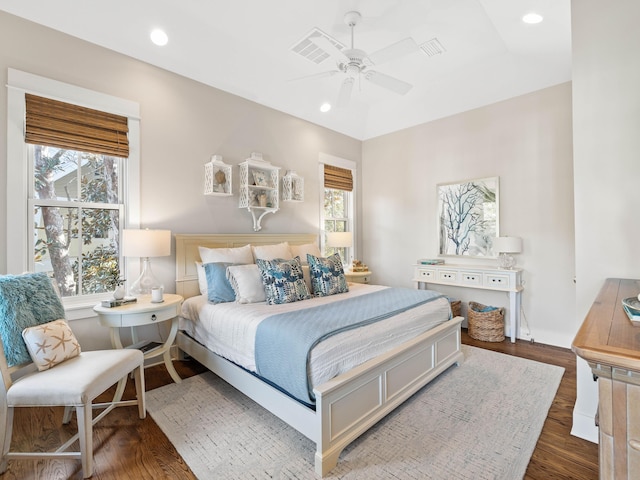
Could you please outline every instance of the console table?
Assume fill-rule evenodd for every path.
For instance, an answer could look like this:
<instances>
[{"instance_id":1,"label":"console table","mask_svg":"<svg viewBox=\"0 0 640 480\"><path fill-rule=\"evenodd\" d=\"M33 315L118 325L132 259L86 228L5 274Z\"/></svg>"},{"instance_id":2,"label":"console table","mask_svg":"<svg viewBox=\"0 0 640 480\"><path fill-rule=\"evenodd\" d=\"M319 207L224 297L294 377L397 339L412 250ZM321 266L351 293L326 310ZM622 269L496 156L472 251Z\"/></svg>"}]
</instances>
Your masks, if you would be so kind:
<instances>
[{"instance_id":1,"label":"console table","mask_svg":"<svg viewBox=\"0 0 640 480\"><path fill-rule=\"evenodd\" d=\"M598 394L599 398L597 423L599 428L599 478L615 480L637 478L640 468L640 328L632 325L622 307L622 299L637 296L640 291L640 280L611 278L606 280L575 338L571 349L579 356L587 361L598 383Z\"/></svg>"},{"instance_id":2,"label":"console table","mask_svg":"<svg viewBox=\"0 0 640 480\"><path fill-rule=\"evenodd\" d=\"M441 264L437 265L431 265L415 264L414 269L414 281L418 290L422 285L433 284L446 285L469 288L509 292L509 307L510 337L512 342L516 341L520 316L521 294L523 289L522 282L522 270L517 268L508 270L490 266Z\"/></svg>"}]
</instances>

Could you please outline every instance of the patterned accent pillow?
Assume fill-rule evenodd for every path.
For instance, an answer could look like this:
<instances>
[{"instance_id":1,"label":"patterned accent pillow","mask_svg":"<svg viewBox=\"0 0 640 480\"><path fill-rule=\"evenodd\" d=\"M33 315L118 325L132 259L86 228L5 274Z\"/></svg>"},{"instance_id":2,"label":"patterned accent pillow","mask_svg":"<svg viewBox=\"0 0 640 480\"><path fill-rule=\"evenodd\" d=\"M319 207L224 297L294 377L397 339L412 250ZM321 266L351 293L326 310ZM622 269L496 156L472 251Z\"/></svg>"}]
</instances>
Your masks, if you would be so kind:
<instances>
[{"instance_id":1,"label":"patterned accent pillow","mask_svg":"<svg viewBox=\"0 0 640 480\"><path fill-rule=\"evenodd\" d=\"M278 259L272 260L255 259L260 270L266 295L267 304L271 305L289 303L309 299L311 296L303 277L303 271L299 257L289 260Z\"/></svg>"},{"instance_id":2,"label":"patterned accent pillow","mask_svg":"<svg viewBox=\"0 0 640 480\"><path fill-rule=\"evenodd\" d=\"M37 366L39 371L47 370L68 359L78 356L81 352L81 348L71 329L65 320L61 319L24 329L22 335L28 351L33 361Z\"/></svg>"},{"instance_id":3,"label":"patterned accent pillow","mask_svg":"<svg viewBox=\"0 0 640 480\"><path fill-rule=\"evenodd\" d=\"M318 257L308 254L307 257L310 269L312 288L313 296L327 296L340 293L344 293L349 291L348 285L345 277L340 257L337 253L325 258Z\"/></svg>"}]
</instances>

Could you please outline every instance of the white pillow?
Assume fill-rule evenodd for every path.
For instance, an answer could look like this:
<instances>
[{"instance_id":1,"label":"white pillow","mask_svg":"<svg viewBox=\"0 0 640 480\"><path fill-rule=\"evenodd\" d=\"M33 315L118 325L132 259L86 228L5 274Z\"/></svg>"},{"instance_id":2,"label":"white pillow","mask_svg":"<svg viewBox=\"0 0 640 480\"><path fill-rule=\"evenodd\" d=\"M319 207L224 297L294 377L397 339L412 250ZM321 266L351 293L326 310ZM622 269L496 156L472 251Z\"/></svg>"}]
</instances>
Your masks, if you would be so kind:
<instances>
[{"instance_id":1,"label":"white pillow","mask_svg":"<svg viewBox=\"0 0 640 480\"><path fill-rule=\"evenodd\" d=\"M283 243L271 245L264 245L252 246L254 259L261 259L265 260L282 259L288 260L293 258L288 242L283 242Z\"/></svg>"},{"instance_id":2,"label":"white pillow","mask_svg":"<svg viewBox=\"0 0 640 480\"><path fill-rule=\"evenodd\" d=\"M313 293L312 289L312 285L309 265L304 265L302 266L303 274L303 278L305 282L310 293Z\"/></svg>"},{"instance_id":3,"label":"white pillow","mask_svg":"<svg viewBox=\"0 0 640 480\"><path fill-rule=\"evenodd\" d=\"M266 301L266 297L261 274L257 264L250 264L248 265L243 265L229 266L227 269L227 277L236 295L236 302L245 304L250 303L262 302Z\"/></svg>"},{"instance_id":4,"label":"white pillow","mask_svg":"<svg viewBox=\"0 0 640 480\"><path fill-rule=\"evenodd\" d=\"M201 295L208 295L208 285L205 270L202 262L195 262L197 272L199 288Z\"/></svg>"},{"instance_id":5,"label":"white pillow","mask_svg":"<svg viewBox=\"0 0 640 480\"><path fill-rule=\"evenodd\" d=\"M64 319L61 319L23 329L22 335L28 351L34 363L37 367L39 371L47 370L64 361L79 355L81 352L81 348L70 327Z\"/></svg>"},{"instance_id":6,"label":"white pillow","mask_svg":"<svg viewBox=\"0 0 640 480\"><path fill-rule=\"evenodd\" d=\"M253 257L250 244L245 246L233 248L210 248L199 246L198 248L202 264L218 262L246 264L254 263Z\"/></svg>"},{"instance_id":7,"label":"white pillow","mask_svg":"<svg viewBox=\"0 0 640 480\"><path fill-rule=\"evenodd\" d=\"M300 259L302 265L308 265L307 257L307 253L312 255L316 257L322 257L318 246L312 242L308 244L298 245L290 245L291 254L295 257L297 256L301 258Z\"/></svg>"}]
</instances>

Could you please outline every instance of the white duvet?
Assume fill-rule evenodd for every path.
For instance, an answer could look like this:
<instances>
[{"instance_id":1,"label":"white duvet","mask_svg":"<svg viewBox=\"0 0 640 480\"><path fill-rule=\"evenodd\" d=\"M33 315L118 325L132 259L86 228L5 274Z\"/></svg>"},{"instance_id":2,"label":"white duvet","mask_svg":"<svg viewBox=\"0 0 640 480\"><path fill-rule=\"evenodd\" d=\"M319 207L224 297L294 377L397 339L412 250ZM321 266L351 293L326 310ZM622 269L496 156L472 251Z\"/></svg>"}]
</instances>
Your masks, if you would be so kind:
<instances>
[{"instance_id":1,"label":"white duvet","mask_svg":"<svg viewBox=\"0 0 640 480\"><path fill-rule=\"evenodd\" d=\"M264 319L272 315L321 305L387 288L383 286L356 284L349 284L349 292L326 297L318 297L303 301L279 305L268 305L264 302L247 304L232 303L210 304L205 296L190 297L183 304L179 328L217 354L252 372L256 371L254 350L255 336L258 324ZM428 330L449 319L450 307L447 298L440 298L381 321L334 335L315 346L310 354L309 377L312 386L319 385L336 376Z\"/></svg>"}]
</instances>

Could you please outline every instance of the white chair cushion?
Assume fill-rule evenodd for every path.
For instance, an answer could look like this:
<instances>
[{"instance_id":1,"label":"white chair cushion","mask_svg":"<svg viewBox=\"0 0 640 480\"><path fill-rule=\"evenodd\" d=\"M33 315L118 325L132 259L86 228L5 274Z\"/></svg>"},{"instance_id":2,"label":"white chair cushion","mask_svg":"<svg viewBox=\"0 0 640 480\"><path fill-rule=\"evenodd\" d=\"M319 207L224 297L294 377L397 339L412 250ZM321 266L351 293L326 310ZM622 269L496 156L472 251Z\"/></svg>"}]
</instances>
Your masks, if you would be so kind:
<instances>
[{"instance_id":1,"label":"white chair cushion","mask_svg":"<svg viewBox=\"0 0 640 480\"><path fill-rule=\"evenodd\" d=\"M65 361L48 370L29 373L18 379L12 384L7 393L7 405L11 407L24 406L46 406L79 405L91 401L134 369L143 364L143 355L141 351L134 349L122 349L120 350L104 350L83 352L79 355Z\"/></svg>"}]
</instances>

